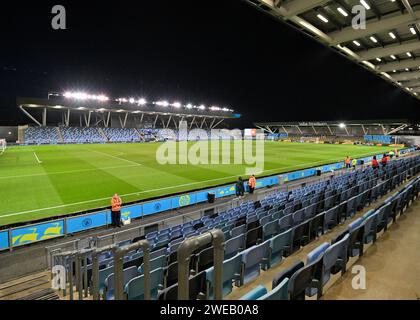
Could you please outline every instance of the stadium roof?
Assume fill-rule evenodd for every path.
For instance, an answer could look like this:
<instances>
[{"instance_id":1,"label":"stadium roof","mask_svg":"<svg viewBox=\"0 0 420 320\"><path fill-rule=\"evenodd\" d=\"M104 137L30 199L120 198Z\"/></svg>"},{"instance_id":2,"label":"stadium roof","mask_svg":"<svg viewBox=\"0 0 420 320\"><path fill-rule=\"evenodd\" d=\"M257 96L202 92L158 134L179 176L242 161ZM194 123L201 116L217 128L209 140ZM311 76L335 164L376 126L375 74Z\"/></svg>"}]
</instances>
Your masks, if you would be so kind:
<instances>
[{"instance_id":1,"label":"stadium roof","mask_svg":"<svg viewBox=\"0 0 420 320\"><path fill-rule=\"evenodd\" d=\"M322 126L342 126L343 124L347 126L373 125L392 125L396 126L397 125L410 124L411 121L404 119L393 119L391 120L362 120L340 121L316 121L282 122L273 122L255 123L256 126L299 126L303 127Z\"/></svg>"},{"instance_id":2,"label":"stadium roof","mask_svg":"<svg viewBox=\"0 0 420 320\"><path fill-rule=\"evenodd\" d=\"M336 127L344 129L348 133L347 127L361 127L364 133L367 134L368 131L364 128L371 126L377 126L381 128L384 134L394 134L414 124L411 121L403 119L395 119L393 120L363 120L341 121L318 121L284 122L277 122L255 123L256 127L270 133L274 133L277 128L277 130L281 129L286 132L287 132L286 128L295 127L300 131L300 128L311 127L316 133L315 127L327 127L332 134L331 127Z\"/></svg>"},{"instance_id":3,"label":"stadium roof","mask_svg":"<svg viewBox=\"0 0 420 320\"><path fill-rule=\"evenodd\" d=\"M178 117L182 119L189 118L198 118L214 120L213 125L216 120L220 120L240 118L241 114L235 114L232 109L213 107L206 107L202 105L197 106L193 105L183 105L178 102L171 103L164 101L152 102L148 102L143 99L133 101L124 98L116 99L110 99L103 95L94 96L94 98L84 99L70 99L63 95L53 94L49 94L47 99L18 97L16 101L18 107L21 111L38 125L46 125L46 117L47 110L63 112L68 124L70 113L99 114L107 114L108 120L110 115L116 113L121 115L125 115L125 119L130 115L153 115L157 117L163 116ZM43 115L40 121L35 118L30 112L31 109L39 109L43 111Z\"/></svg>"},{"instance_id":4,"label":"stadium roof","mask_svg":"<svg viewBox=\"0 0 420 320\"><path fill-rule=\"evenodd\" d=\"M245 1L302 31L393 84L415 97L419 98L420 90L420 0L414 0L336 0L332 1L320 0L245 0ZM352 20L355 15L352 10L355 6L364 7L366 14L366 27L362 29L356 29L352 27Z\"/></svg>"}]
</instances>

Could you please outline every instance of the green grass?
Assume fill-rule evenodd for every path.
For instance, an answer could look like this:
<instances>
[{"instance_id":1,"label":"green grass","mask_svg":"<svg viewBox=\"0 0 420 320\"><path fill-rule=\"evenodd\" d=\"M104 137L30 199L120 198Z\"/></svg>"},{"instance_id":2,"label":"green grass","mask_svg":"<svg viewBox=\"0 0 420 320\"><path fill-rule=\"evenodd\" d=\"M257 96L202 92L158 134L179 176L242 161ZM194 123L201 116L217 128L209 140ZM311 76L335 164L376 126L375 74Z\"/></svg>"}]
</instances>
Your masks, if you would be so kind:
<instances>
[{"instance_id":1,"label":"green grass","mask_svg":"<svg viewBox=\"0 0 420 320\"><path fill-rule=\"evenodd\" d=\"M244 175L246 165L161 165L156 162L156 153L159 143L137 144L72 145L11 147L0 157L0 194L2 201L0 209L0 225L15 223L76 212L109 205L111 196L116 192L121 195L124 202L139 200L179 192L217 185L234 181L238 175ZM389 151L386 147L371 147L367 146L307 144L280 142L265 142L265 171L263 175L267 175L300 169L343 160L346 155L357 157ZM36 155L42 163L38 163Z\"/></svg>"}]
</instances>

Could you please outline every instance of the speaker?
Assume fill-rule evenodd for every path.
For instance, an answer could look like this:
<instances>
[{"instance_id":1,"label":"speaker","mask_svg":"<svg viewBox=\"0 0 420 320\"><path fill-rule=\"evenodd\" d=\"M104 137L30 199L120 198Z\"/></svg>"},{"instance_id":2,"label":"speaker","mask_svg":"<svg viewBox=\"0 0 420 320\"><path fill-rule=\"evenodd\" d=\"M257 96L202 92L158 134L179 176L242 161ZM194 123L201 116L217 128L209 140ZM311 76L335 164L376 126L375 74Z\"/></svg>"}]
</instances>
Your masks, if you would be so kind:
<instances>
[{"instance_id":1,"label":"speaker","mask_svg":"<svg viewBox=\"0 0 420 320\"><path fill-rule=\"evenodd\" d=\"M319 176L321 176L321 170L319 169L316 170L316 175Z\"/></svg>"},{"instance_id":2,"label":"speaker","mask_svg":"<svg viewBox=\"0 0 420 320\"><path fill-rule=\"evenodd\" d=\"M215 194L213 193L208 193L208 202L210 203L214 203L215 201Z\"/></svg>"}]
</instances>

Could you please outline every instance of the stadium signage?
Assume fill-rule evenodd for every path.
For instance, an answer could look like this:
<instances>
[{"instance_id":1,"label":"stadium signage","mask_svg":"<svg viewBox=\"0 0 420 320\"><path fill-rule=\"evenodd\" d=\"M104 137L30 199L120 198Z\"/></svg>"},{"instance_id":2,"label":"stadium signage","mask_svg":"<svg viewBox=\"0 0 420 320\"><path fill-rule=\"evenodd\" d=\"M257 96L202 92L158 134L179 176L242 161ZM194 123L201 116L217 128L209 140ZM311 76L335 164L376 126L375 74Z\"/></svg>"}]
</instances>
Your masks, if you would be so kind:
<instances>
[{"instance_id":1,"label":"stadium signage","mask_svg":"<svg viewBox=\"0 0 420 320\"><path fill-rule=\"evenodd\" d=\"M11 246L15 247L40 241L54 238L59 237L64 235L64 220L57 220L52 222L41 224L31 225L31 226L13 229L11 231Z\"/></svg>"},{"instance_id":2,"label":"stadium signage","mask_svg":"<svg viewBox=\"0 0 420 320\"><path fill-rule=\"evenodd\" d=\"M323 122L299 122L298 125L301 126L327 126L327 123Z\"/></svg>"},{"instance_id":3,"label":"stadium signage","mask_svg":"<svg viewBox=\"0 0 420 320\"><path fill-rule=\"evenodd\" d=\"M6 229L6 231L1 231L0 234L0 250L4 250L9 248L9 233Z\"/></svg>"}]
</instances>

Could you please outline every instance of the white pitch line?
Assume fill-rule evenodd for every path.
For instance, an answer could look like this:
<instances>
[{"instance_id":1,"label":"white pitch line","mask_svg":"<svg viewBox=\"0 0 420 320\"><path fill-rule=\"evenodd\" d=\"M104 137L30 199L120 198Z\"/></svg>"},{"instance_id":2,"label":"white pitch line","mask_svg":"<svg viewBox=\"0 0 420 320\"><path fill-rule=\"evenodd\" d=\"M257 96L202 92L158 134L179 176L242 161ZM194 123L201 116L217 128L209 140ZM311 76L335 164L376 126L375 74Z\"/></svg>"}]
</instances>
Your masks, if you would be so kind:
<instances>
[{"instance_id":1,"label":"white pitch line","mask_svg":"<svg viewBox=\"0 0 420 320\"><path fill-rule=\"evenodd\" d=\"M39 165L40 164L42 163L42 161L40 161L36 153L37 152L33 152L34 155Z\"/></svg>"},{"instance_id":2,"label":"white pitch line","mask_svg":"<svg viewBox=\"0 0 420 320\"><path fill-rule=\"evenodd\" d=\"M126 159L111 155L110 154L95 150L91 149L88 150L91 151L92 151L109 157L123 161L139 166L141 166L144 164L139 163Z\"/></svg>"},{"instance_id":3,"label":"white pitch line","mask_svg":"<svg viewBox=\"0 0 420 320\"><path fill-rule=\"evenodd\" d=\"M138 195L152 192L172 189L180 187L187 186L209 182L216 181L224 180L240 176L241 175L235 175L231 176L226 177L207 180L200 181L172 186L146 190L142 191L124 194L119 196L123 197L134 195ZM102 198L73 203L50 207L13 213L5 215L1 215L0 219L8 217L20 215L35 212L44 211L52 209L64 208L67 207L81 204L92 203L106 200L111 198L106 196L106 198ZM308 163L304 163L297 165L289 166L276 169L272 169L263 171L263 173L270 172L274 170L282 169L286 169L297 168L303 166L311 165L336 160L337 158L332 159ZM363 155L355 156L353 157L358 157Z\"/></svg>"}]
</instances>

